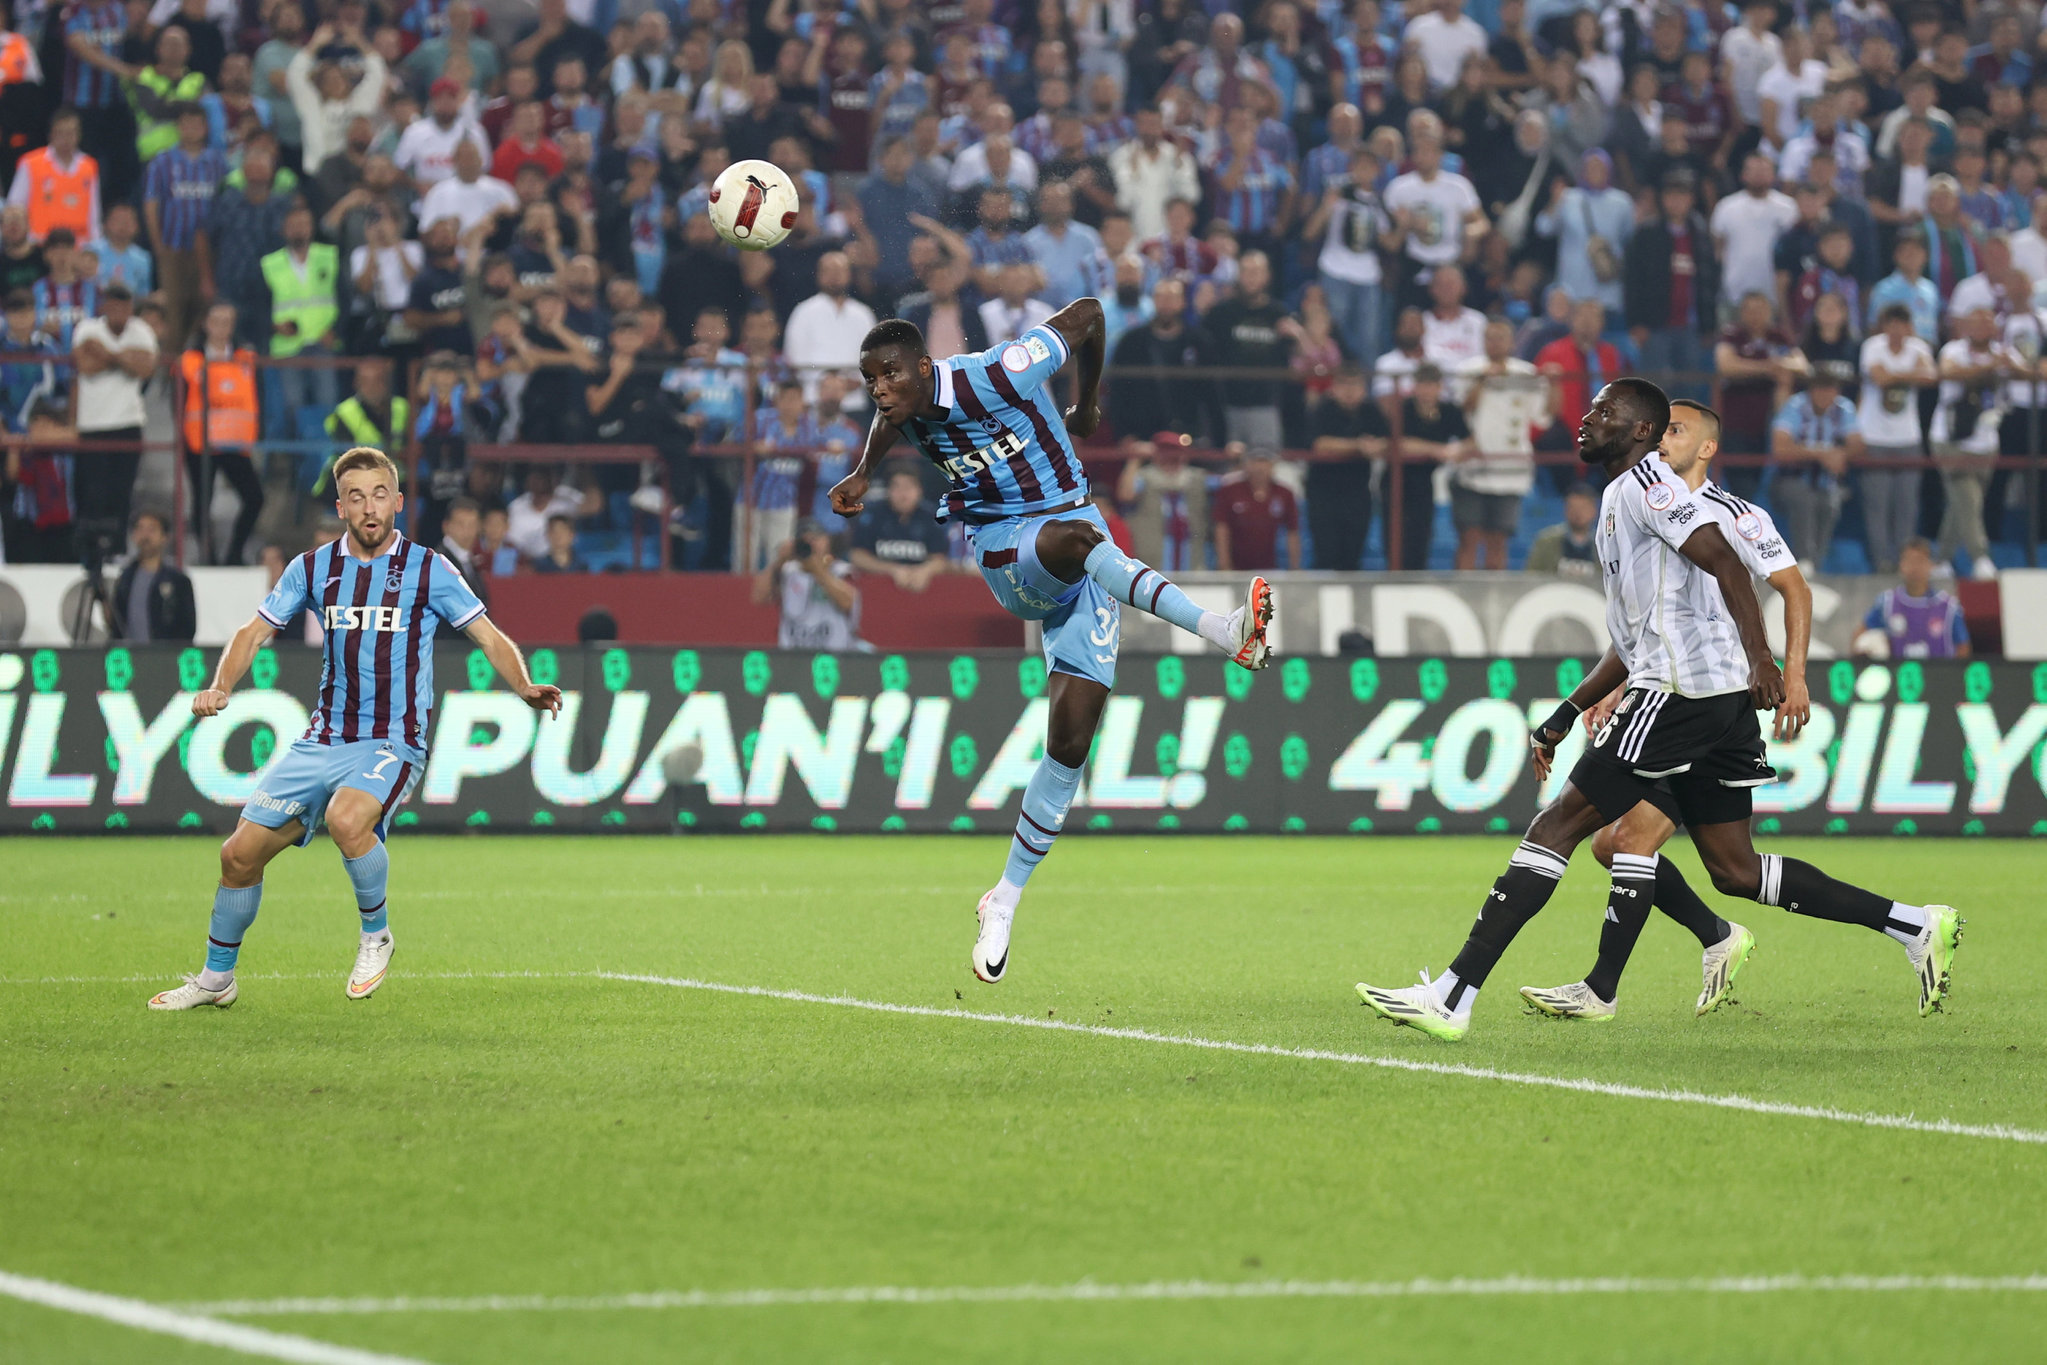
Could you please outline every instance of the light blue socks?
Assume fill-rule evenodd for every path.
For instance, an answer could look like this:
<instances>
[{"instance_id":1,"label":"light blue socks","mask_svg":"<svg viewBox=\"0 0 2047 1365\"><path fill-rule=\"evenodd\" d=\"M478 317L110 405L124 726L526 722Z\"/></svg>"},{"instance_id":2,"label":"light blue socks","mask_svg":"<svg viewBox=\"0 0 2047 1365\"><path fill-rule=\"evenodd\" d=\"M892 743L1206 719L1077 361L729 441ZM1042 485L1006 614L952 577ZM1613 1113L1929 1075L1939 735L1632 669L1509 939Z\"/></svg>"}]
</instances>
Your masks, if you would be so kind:
<instances>
[{"instance_id":1,"label":"light blue socks","mask_svg":"<svg viewBox=\"0 0 2047 1365\"><path fill-rule=\"evenodd\" d=\"M1047 855L1063 824L1076 792L1082 769L1066 765L1045 754L1024 791L1020 814L998 896L1013 903L1034 870Z\"/></svg>"},{"instance_id":2,"label":"light blue socks","mask_svg":"<svg viewBox=\"0 0 2047 1365\"><path fill-rule=\"evenodd\" d=\"M208 972L230 977L236 964L239 949L248 929L257 916L263 890L261 882L248 888L217 887L210 924L206 968Z\"/></svg>"},{"instance_id":3,"label":"light blue socks","mask_svg":"<svg viewBox=\"0 0 2047 1365\"><path fill-rule=\"evenodd\" d=\"M379 933L387 928L386 904L389 861L385 844L379 839L365 855L355 858L343 858L343 864L353 885L361 915L361 928L364 933Z\"/></svg>"},{"instance_id":4,"label":"light blue socks","mask_svg":"<svg viewBox=\"0 0 2047 1365\"><path fill-rule=\"evenodd\" d=\"M1089 553L1085 561L1085 570L1115 598L1140 610L1159 617L1187 631L1208 636L1203 627L1203 616L1218 616L1199 607L1179 588L1149 566L1124 554L1112 541L1104 540Z\"/></svg>"}]
</instances>

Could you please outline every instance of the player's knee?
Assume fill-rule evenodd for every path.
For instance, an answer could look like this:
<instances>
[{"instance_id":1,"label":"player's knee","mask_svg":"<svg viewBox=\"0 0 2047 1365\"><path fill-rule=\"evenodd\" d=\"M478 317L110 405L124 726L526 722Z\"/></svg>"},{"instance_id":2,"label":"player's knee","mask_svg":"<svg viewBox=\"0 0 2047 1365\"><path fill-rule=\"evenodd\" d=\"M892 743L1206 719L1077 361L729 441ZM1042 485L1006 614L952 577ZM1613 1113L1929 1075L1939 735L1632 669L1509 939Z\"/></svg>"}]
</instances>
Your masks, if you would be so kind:
<instances>
[{"instance_id":1,"label":"player's knee","mask_svg":"<svg viewBox=\"0 0 2047 1365\"><path fill-rule=\"evenodd\" d=\"M1613 826L1605 826L1595 835L1592 845L1593 855L1600 865L1610 869L1615 851L1615 835Z\"/></svg>"},{"instance_id":2,"label":"player's knee","mask_svg":"<svg viewBox=\"0 0 2047 1365\"><path fill-rule=\"evenodd\" d=\"M1057 560L1068 563L1081 564L1098 544L1106 538L1100 528L1091 522L1074 520L1052 521L1041 532L1039 538L1040 557L1044 560Z\"/></svg>"},{"instance_id":3,"label":"player's knee","mask_svg":"<svg viewBox=\"0 0 2047 1365\"><path fill-rule=\"evenodd\" d=\"M251 885L260 877L263 865L256 848L238 832L223 842L220 851L221 880L223 884L237 887Z\"/></svg>"},{"instance_id":4,"label":"player's knee","mask_svg":"<svg viewBox=\"0 0 2047 1365\"><path fill-rule=\"evenodd\" d=\"M1747 860L1731 862L1719 860L1710 861L1707 869L1715 890L1721 894L1753 900L1758 897L1761 887L1761 866L1759 858L1752 856Z\"/></svg>"},{"instance_id":5,"label":"player's knee","mask_svg":"<svg viewBox=\"0 0 2047 1365\"><path fill-rule=\"evenodd\" d=\"M326 823L336 844L346 849L357 847L373 836L380 810L374 803L365 808L356 803L343 804L338 802L331 805L326 816Z\"/></svg>"},{"instance_id":6,"label":"player's knee","mask_svg":"<svg viewBox=\"0 0 2047 1365\"><path fill-rule=\"evenodd\" d=\"M1045 751L1054 761L1071 768L1079 768L1085 764L1091 745L1091 739L1060 739L1048 738Z\"/></svg>"}]
</instances>

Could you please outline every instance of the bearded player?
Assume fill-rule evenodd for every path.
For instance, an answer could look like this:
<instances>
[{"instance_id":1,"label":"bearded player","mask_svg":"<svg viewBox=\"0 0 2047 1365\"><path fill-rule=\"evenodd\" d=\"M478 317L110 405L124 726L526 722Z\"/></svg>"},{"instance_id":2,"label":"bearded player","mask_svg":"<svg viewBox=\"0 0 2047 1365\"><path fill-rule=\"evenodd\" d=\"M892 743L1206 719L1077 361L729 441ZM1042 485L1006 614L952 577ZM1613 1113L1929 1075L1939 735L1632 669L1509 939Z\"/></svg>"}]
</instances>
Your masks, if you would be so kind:
<instances>
[{"instance_id":1,"label":"bearded player","mask_svg":"<svg viewBox=\"0 0 2047 1365\"><path fill-rule=\"evenodd\" d=\"M1584 710L1625 680L1628 690L1573 771L1561 795L1538 814L1475 921L1463 948L1440 979L1405 988L1356 987L1364 1001L1384 1018L1450 1041L1466 1035L1476 995L1514 937L1547 903L1579 842L1646 802L1690 826L1694 842L1722 890L1805 915L1864 925L1901 941L1920 975L1922 1014L1945 992L1960 919L1950 907L1904 905L1836 880L1801 860L1755 853L1749 839L1745 782L1772 777L1755 712L1785 702L1783 678L1770 654L1750 574L1712 516L1657 452L1672 416L1668 398L1652 383L1630 375L1600 389L1577 433L1580 459L1603 468L1608 478L1596 540L1606 593L1611 651L1531 738L1538 772L1546 772L1557 745ZM1609 916L1618 918L1617 905L1652 899L1657 842L1635 842L1625 821L1617 832Z\"/></svg>"},{"instance_id":2,"label":"bearded player","mask_svg":"<svg viewBox=\"0 0 2047 1365\"><path fill-rule=\"evenodd\" d=\"M209 718L229 709L229 694L272 635L302 611L313 611L325 632L322 682L307 732L264 771L232 834L223 845L204 969L147 1002L153 1011L232 1006L238 996L235 969L239 950L260 906L264 868L285 848L308 845L322 820L339 850L360 911L359 949L345 988L349 1000L367 999L384 981L393 949L386 900L389 819L423 772L433 697L433 640L440 621L464 631L516 693L533 709L553 713L562 705L558 688L532 683L518 648L486 617L484 606L445 558L397 532L394 519L404 506L396 464L382 451L357 446L336 461L337 512L348 528L343 538L296 558L224 652L210 686L193 700L194 715Z\"/></svg>"},{"instance_id":3,"label":"bearded player","mask_svg":"<svg viewBox=\"0 0 2047 1365\"><path fill-rule=\"evenodd\" d=\"M1274 597L1265 579L1253 577L1244 604L1228 615L1204 610L1151 567L1124 555L1111 541L1105 520L1090 503L1086 475L1071 440L1090 436L1100 421L1098 394L1105 349L1104 313L1097 298L1081 298L1019 337L981 353L934 360L919 329L904 320L883 321L863 340L860 367L876 412L859 464L831 493L833 508L847 518L860 513L873 470L902 437L947 474L950 485L940 517L965 522L970 549L990 590L1012 616L1042 622L1050 702L1043 756L1025 791L1004 874L978 904L979 933L970 960L979 980L997 983L1006 970L1013 917L1025 885L1061 830L1114 681L1121 605L1128 604L1200 636L1246 669L1265 668ZM1078 360L1077 402L1062 414L1044 387L1072 356Z\"/></svg>"}]
</instances>

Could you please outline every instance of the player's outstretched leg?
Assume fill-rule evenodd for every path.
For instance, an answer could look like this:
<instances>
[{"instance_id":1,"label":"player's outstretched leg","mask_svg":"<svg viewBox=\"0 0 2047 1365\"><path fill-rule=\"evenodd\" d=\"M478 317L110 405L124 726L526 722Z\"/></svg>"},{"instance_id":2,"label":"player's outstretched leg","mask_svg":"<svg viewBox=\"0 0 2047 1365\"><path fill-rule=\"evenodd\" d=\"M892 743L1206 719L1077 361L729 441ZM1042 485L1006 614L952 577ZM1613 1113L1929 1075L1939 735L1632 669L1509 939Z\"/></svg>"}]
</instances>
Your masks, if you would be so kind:
<instances>
[{"instance_id":1,"label":"player's outstretched leg","mask_svg":"<svg viewBox=\"0 0 2047 1365\"><path fill-rule=\"evenodd\" d=\"M1951 971L1964 920L1952 906L1904 904L1840 881L1807 862L1779 855L1760 855L1753 849L1747 822L1693 827L1692 836L1717 889L1806 916L1862 926L1884 934L1903 946L1919 983L1919 1012L1924 1017L1940 1010L1951 987Z\"/></svg>"},{"instance_id":2,"label":"player's outstretched leg","mask_svg":"<svg viewBox=\"0 0 2047 1365\"><path fill-rule=\"evenodd\" d=\"M183 985L157 994L147 1002L151 1010L177 1011L209 1006L228 1008L239 997L234 971L244 937L257 916L262 896L262 876L269 860L303 833L303 827L296 819L277 831L244 819L220 848L220 873L210 922L205 966L199 973L185 976Z\"/></svg>"},{"instance_id":3,"label":"player's outstretched leg","mask_svg":"<svg viewBox=\"0 0 2047 1365\"><path fill-rule=\"evenodd\" d=\"M388 853L376 830L384 812L377 798L356 788L337 789L327 808L326 820L355 891L361 922L358 952L345 989L348 999L359 1000L369 997L384 982L394 945L387 918Z\"/></svg>"},{"instance_id":4,"label":"player's outstretched leg","mask_svg":"<svg viewBox=\"0 0 2047 1365\"><path fill-rule=\"evenodd\" d=\"M1056 670L1049 678L1046 750L1026 787L1003 878L978 903L979 933L970 959L977 978L991 984L1001 979L1007 967L1013 917L1028 878L1050 851L1070 808L1093 737L1111 691L1100 683Z\"/></svg>"},{"instance_id":5,"label":"player's outstretched leg","mask_svg":"<svg viewBox=\"0 0 2047 1365\"><path fill-rule=\"evenodd\" d=\"M1084 575L1091 577L1115 599L1200 636L1248 669L1263 669L1270 659L1266 635L1275 607L1274 592L1262 577L1253 577L1245 603L1229 615L1203 610L1157 570L1125 554L1093 523L1079 520L1051 521L1037 535L1035 546L1039 562L1065 582L1076 582Z\"/></svg>"},{"instance_id":6,"label":"player's outstretched leg","mask_svg":"<svg viewBox=\"0 0 2047 1365\"><path fill-rule=\"evenodd\" d=\"M1503 875L1495 881L1463 947L1444 974L1432 982L1424 970L1419 987L1381 988L1358 982L1356 989L1366 1004L1392 1023L1413 1027L1444 1041L1460 1040L1468 1030L1472 1006L1487 977L1516 935L1547 903L1567 867L1570 854L1581 841L1605 822L1575 785L1567 785L1559 798L1537 815Z\"/></svg>"}]
</instances>

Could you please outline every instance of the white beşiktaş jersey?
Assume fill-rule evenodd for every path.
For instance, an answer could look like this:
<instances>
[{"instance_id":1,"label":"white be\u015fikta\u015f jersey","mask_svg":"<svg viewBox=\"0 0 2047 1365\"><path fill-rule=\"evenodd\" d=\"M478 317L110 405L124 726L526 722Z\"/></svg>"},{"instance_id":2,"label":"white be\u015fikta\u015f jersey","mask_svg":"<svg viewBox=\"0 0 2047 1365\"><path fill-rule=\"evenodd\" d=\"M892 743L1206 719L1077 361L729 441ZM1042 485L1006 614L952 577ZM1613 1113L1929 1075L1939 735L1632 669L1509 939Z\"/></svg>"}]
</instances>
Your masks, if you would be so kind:
<instances>
[{"instance_id":1,"label":"white be\u015fikta\u015f jersey","mask_svg":"<svg viewBox=\"0 0 2047 1365\"><path fill-rule=\"evenodd\" d=\"M1750 669L1737 630L1713 577L1684 558L1679 548L1702 526L1719 520L1705 498L1693 494L1654 451L1606 485L1595 539L1607 598L1607 625L1611 643L1627 672L1628 685L1690 697L1707 697L1748 690Z\"/></svg>"},{"instance_id":2,"label":"white be\u015fikta\u015f jersey","mask_svg":"<svg viewBox=\"0 0 2047 1365\"><path fill-rule=\"evenodd\" d=\"M1774 574L1799 563L1767 511L1734 495L1709 479L1694 494L1720 526L1724 535L1753 577L1767 580ZM1718 583L1708 575L1708 581L1718 595Z\"/></svg>"}]
</instances>

